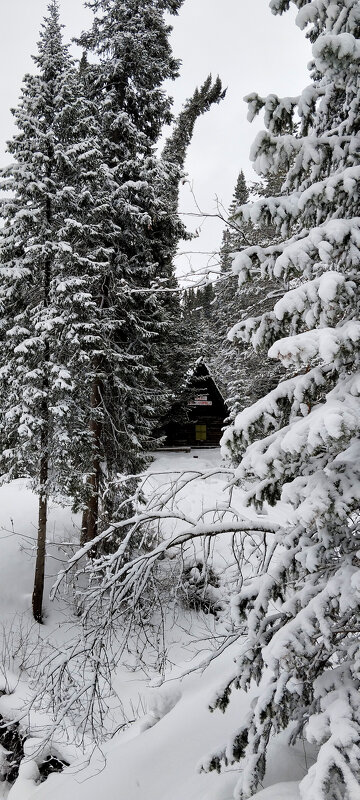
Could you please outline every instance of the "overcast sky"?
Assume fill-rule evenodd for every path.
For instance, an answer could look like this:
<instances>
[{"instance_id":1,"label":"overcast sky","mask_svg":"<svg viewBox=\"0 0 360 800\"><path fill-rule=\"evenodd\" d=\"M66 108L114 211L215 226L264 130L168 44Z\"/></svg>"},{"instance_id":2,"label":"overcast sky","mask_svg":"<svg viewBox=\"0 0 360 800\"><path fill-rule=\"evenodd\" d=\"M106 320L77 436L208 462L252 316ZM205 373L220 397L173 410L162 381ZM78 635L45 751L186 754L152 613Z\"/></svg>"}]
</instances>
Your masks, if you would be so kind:
<instances>
[{"instance_id":1,"label":"overcast sky","mask_svg":"<svg viewBox=\"0 0 360 800\"><path fill-rule=\"evenodd\" d=\"M264 95L273 92L280 95L297 94L309 81L307 66L310 56L309 44L295 24L295 12L288 12L281 17L275 17L270 13L268 0L185 0L179 16L172 19L174 27L172 38L174 54L182 60L181 76L171 88L177 111L183 101L208 74L219 75L228 89L226 99L198 122L187 160L187 170L198 204L203 211L213 213L216 209L216 196L225 208L229 205L238 172L242 168L249 179L255 179L248 157L251 143L261 123L249 124L246 119L247 109L242 97L255 90ZM0 164L8 163L4 145L13 132L10 107L16 105L24 72L34 69L31 54L36 52L39 28L47 6L47 0L2 0L0 8ZM68 40L90 24L91 13L83 7L82 0L60 0L62 21L65 25L64 37ZM208 219L203 225L201 237L186 245L185 250L209 251L218 249L223 224ZM181 198L182 212L195 211L189 186L184 186ZM207 258L192 256L192 262L196 266ZM188 217L189 226L194 229L200 221ZM184 270L184 257L178 259Z\"/></svg>"}]
</instances>

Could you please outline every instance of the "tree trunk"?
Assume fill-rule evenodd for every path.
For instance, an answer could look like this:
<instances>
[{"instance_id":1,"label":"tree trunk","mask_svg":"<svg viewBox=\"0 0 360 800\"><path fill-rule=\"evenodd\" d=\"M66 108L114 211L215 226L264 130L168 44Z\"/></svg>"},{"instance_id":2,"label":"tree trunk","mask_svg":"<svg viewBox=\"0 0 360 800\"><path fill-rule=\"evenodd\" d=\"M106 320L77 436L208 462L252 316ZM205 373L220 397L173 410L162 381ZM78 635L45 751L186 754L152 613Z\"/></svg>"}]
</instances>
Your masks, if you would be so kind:
<instances>
[{"instance_id":1,"label":"tree trunk","mask_svg":"<svg viewBox=\"0 0 360 800\"><path fill-rule=\"evenodd\" d=\"M47 514L47 506L48 502L47 495L48 463L48 457L47 448L45 448L41 457L40 468L40 485L39 508L37 545L37 552L33 593L32 598L32 610L35 621L42 623L42 611L44 584L46 548Z\"/></svg>"},{"instance_id":2,"label":"tree trunk","mask_svg":"<svg viewBox=\"0 0 360 800\"><path fill-rule=\"evenodd\" d=\"M49 379L50 345L46 337L44 350L43 371L43 398L41 404L41 410L43 425L41 432L40 445L39 490L39 510L37 544L37 552L32 600L32 610L35 621L42 623L42 612L44 585L46 550L47 517L48 497L49 449ZM44 309L49 307L52 261L49 255L44 262L43 285L43 295ZM51 227L52 219L52 204L51 199L48 195L45 208L47 225ZM48 156L47 177L51 180L54 154L50 143L48 149Z\"/></svg>"},{"instance_id":3,"label":"tree trunk","mask_svg":"<svg viewBox=\"0 0 360 800\"><path fill-rule=\"evenodd\" d=\"M83 511L82 517L82 521L80 539L80 546L82 547L87 543L88 539L88 510L86 507Z\"/></svg>"},{"instance_id":4,"label":"tree trunk","mask_svg":"<svg viewBox=\"0 0 360 800\"><path fill-rule=\"evenodd\" d=\"M83 513L80 544L83 546L94 539L97 535L98 531L99 503L101 472L101 452L102 422L97 413L100 407L101 401L101 383L99 377L95 375L92 386L91 393L91 407L92 413L89 425L91 436L93 453L92 464L92 470L87 480L87 484L89 492L89 497L87 505Z\"/></svg>"},{"instance_id":5,"label":"tree trunk","mask_svg":"<svg viewBox=\"0 0 360 800\"><path fill-rule=\"evenodd\" d=\"M43 398L41 404L41 414L43 423L40 440L39 494L39 509L37 543L37 552L32 600L32 610L35 621L42 623L42 612L44 585L46 550L48 492L49 452L49 373L50 351L49 342L46 338L44 351L43 372ZM48 307L49 303L51 272L51 261L48 257L44 266L44 308ZM51 223L51 204L48 198L46 211L47 221ZM51 174L51 166L48 174Z\"/></svg>"},{"instance_id":6,"label":"tree trunk","mask_svg":"<svg viewBox=\"0 0 360 800\"><path fill-rule=\"evenodd\" d=\"M92 447L92 470L87 480L87 484L89 493L87 505L83 512L82 519L82 525L80 539L80 544L82 547L96 537L98 532L99 502L101 475L101 450L103 431L103 424L99 414L101 403L102 379L98 376L101 371L101 365L99 357L97 355L93 357L92 367L93 373L93 380L91 389L90 404L91 409L89 425ZM109 298L110 276L106 275L103 280L100 307L102 312L108 305ZM96 554L96 550L92 549L89 554L92 558Z\"/></svg>"}]
</instances>

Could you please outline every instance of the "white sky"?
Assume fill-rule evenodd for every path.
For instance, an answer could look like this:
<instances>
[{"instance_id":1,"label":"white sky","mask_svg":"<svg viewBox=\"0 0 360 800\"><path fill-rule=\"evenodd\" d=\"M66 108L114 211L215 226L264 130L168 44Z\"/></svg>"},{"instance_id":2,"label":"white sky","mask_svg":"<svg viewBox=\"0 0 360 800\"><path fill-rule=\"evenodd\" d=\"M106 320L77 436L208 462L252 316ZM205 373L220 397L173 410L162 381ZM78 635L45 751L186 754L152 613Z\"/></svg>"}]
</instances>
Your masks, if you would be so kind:
<instances>
[{"instance_id":1,"label":"white sky","mask_svg":"<svg viewBox=\"0 0 360 800\"><path fill-rule=\"evenodd\" d=\"M216 210L216 196L227 209L238 173L241 167L249 179L254 179L249 157L250 146L262 122L249 124L246 119L247 108L242 97L255 90L264 95L273 92L280 95L297 95L309 81L306 65L310 58L310 48L304 34L295 26L295 12L288 12L281 17L271 15L268 0L186 0L178 17L171 20L174 28L172 37L174 54L182 60L181 77L169 88L175 99L175 110L179 109L183 100L191 95L195 86L201 84L208 73L219 74L228 90L226 99L198 121L187 162L187 171L201 210L212 213ZM47 0L2 0L0 8L0 165L8 162L4 144L14 132L9 108L17 104L21 82L25 72L34 69L30 54L36 52L39 28L47 6ZM67 40L89 25L92 15L83 5L81 0L60 0L62 22L66 25L64 35ZM183 247L187 250L213 251L219 247L223 224L209 218L202 226L201 236ZM181 211L188 212L196 210L189 187L185 185L181 195ZM191 256L192 263L197 266L207 260L207 256ZM194 230L201 220L188 218L189 227ZM184 271L186 263L181 255L178 260Z\"/></svg>"}]
</instances>

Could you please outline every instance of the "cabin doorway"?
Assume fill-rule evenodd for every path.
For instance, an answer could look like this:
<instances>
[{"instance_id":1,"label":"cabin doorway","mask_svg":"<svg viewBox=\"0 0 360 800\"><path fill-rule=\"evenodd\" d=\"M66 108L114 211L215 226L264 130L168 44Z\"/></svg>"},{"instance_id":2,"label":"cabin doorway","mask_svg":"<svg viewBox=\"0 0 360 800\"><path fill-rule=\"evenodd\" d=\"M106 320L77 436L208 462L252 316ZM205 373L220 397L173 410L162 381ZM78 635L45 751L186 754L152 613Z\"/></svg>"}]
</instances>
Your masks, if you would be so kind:
<instances>
[{"instance_id":1,"label":"cabin doorway","mask_svg":"<svg viewBox=\"0 0 360 800\"><path fill-rule=\"evenodd\" d=\"M206 424L196 424L195 427L195 438L196 442L205 442L207 438L207 428Z\"/></svg>"}]
</instances>

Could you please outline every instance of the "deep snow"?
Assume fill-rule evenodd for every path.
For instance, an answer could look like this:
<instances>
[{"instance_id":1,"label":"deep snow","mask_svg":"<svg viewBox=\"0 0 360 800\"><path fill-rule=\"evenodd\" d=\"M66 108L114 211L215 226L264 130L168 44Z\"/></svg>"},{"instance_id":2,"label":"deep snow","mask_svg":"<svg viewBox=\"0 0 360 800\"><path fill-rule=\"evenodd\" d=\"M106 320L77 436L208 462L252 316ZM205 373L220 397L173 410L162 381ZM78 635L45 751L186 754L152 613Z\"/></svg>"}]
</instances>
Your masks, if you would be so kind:
<instances>
[{"instance_id":1,"label":"deep snow","mask_svg":"<svg viewBox=\"0 0 360 800\"><path fill-rule=\"evenodd\" d=\"M101 796L109 800L231 800L240 767L230 767L222 774L198 774L197 765L212 751L225 743L230 735L241 723L250 701L243 693L234 691L229 711L209 713L208 707L218 687L232 671L235 647L231 646L205 670L187 673L192 665L199 663L213 645L211 641L215 628L211 615L179 614L175 623L171 619L168 661L168 678L163 685L154 671L146 675L140 670L119 669L115 677L116 688L126 710L139 710L139 719L92 754L90 763L68 743L58 743L59 752L66 752L72 765L61 774L51 775L44 784L37 786L38 775L36 766L31 759L24 762L19 777L8 795L10 800L96 800ZM37 510L37 500L22 480L0 488L0 535L2 554L0 565L0 607L3 624L2 635L16 635L20 630L29 631L31 637L39 636L63 644L74 621L66 598L52 604L46 599L46 624L40 627L32 622L30 612ZM256 796L258 800L298 800L298 782L306 773L303 746L289 749L282 735L272 744L264 789ZM69 542L78 540L79 519L67 510L53 504L50 515L50 540L46 587L48 592L57 570L71 549ZM150 469L149 490L168 480L169 474L183 470L211 470L221 463L219 450L205 450L188 453L158 453ZM223 499L224 476L212 476L205 486L197 480L182 495L181 506L187 514L200 513L203 507ZM15 678L14 693L0 698L0 709L17 719L29 690L22 675L20 682ZM190 644L189 626L202 641L196 647ZM7 785L0 786L0 798L7 795ZM44 718L36 717L37 726Z\"/></svg>"}]
</instances>

